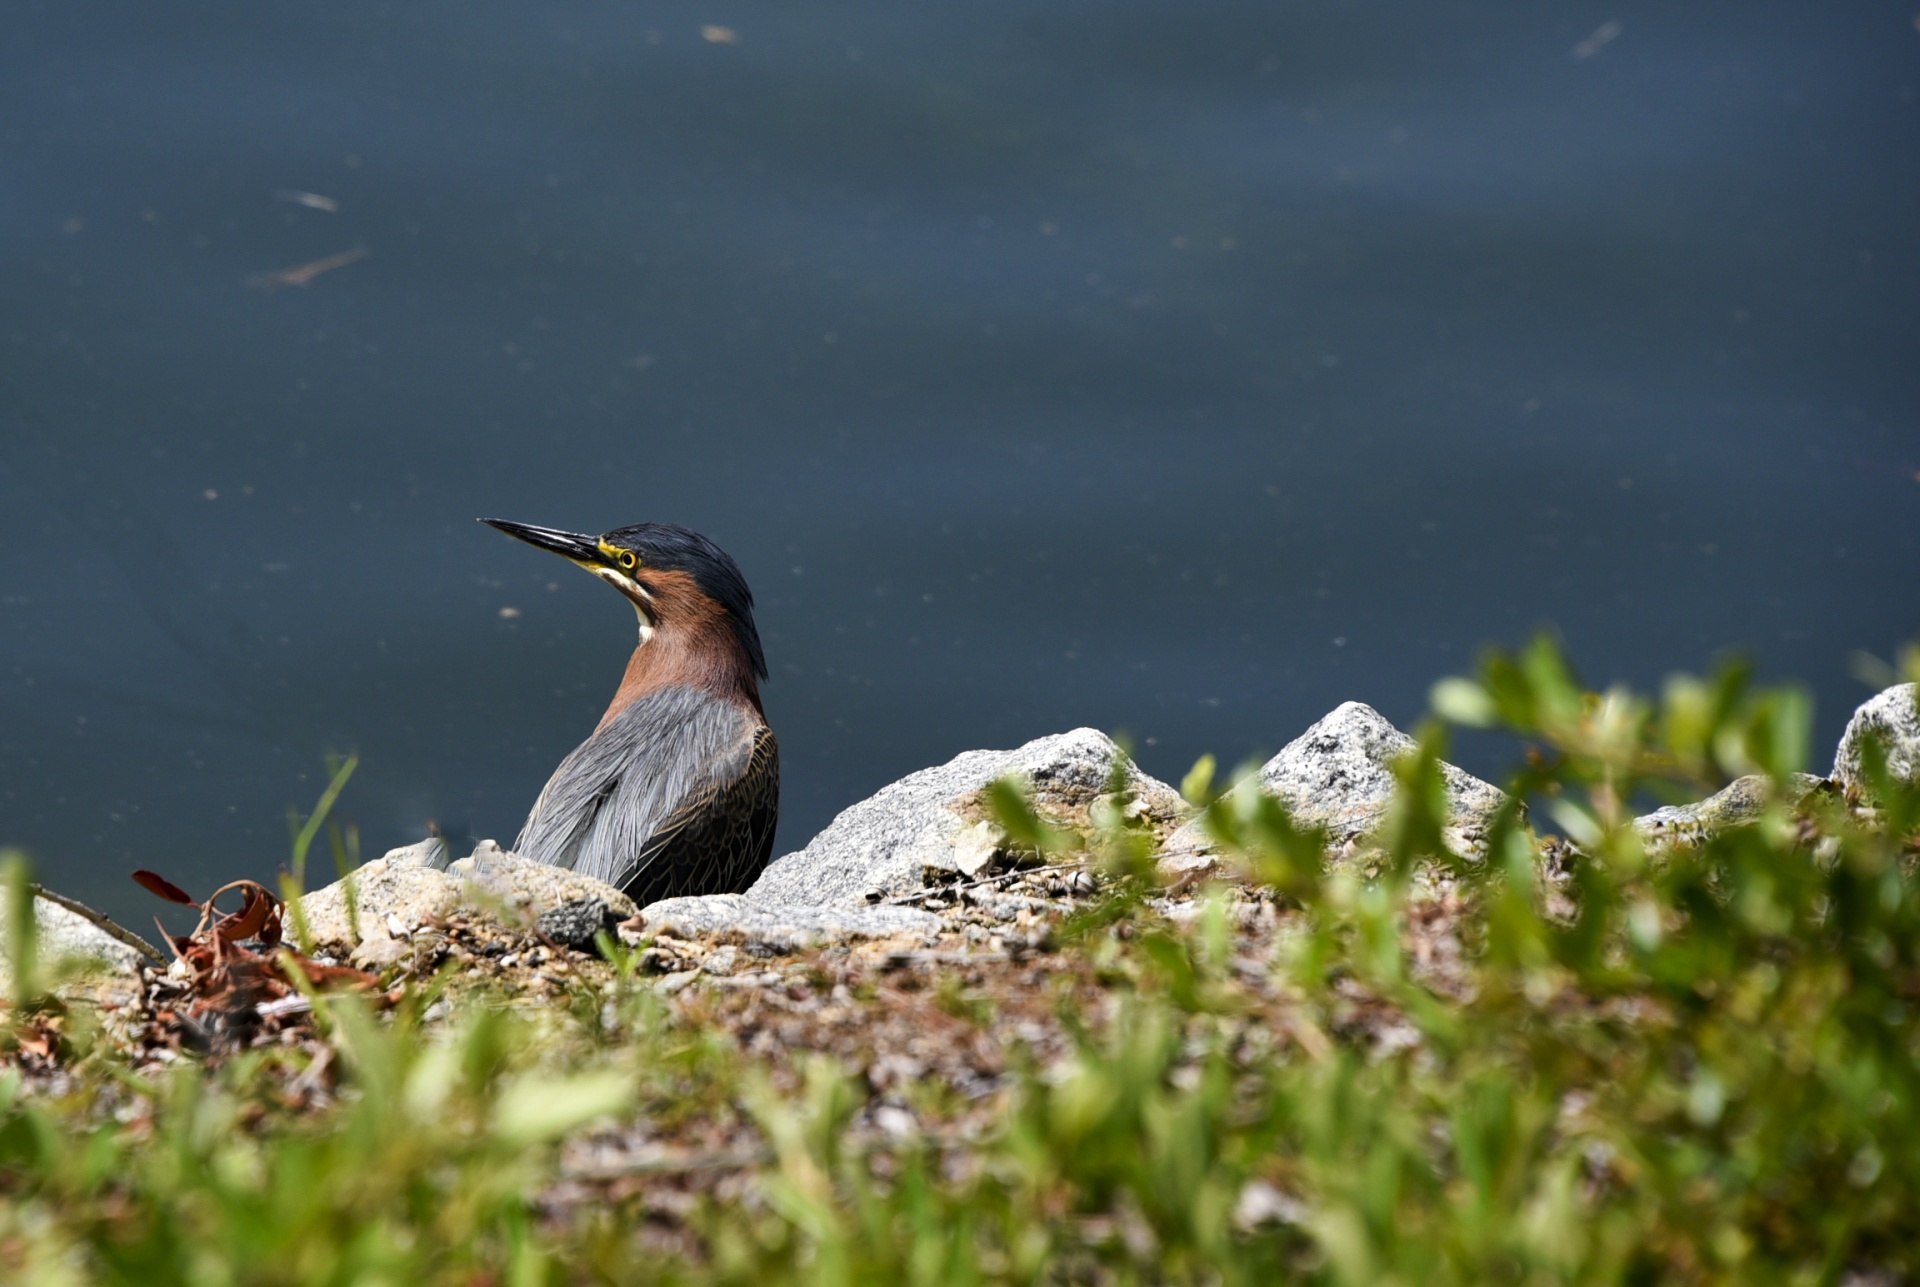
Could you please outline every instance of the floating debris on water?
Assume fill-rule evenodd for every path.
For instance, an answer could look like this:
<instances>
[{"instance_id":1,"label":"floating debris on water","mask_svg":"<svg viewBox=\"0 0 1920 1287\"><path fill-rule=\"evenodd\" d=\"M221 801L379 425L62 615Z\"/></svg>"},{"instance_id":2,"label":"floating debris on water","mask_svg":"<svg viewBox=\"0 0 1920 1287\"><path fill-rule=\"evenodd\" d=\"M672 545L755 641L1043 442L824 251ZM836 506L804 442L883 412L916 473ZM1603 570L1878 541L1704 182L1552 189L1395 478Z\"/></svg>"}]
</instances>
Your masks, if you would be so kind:
<instances>
[{"instance_id":1,"label":"floating debris on water","mask_svg":"<svg viewBox=\"0 0 1920 1287\"><path fill-rule=\"evenodd\" d=\"M255 274L247 279L247 284L255 289L272 290L290 286L304 286L320 275L351 264L367 257L369 252L365 246L357 246L352 249L291 268L274 272Z\"/></svg>"},{"instance_id":2,"label":"floating debris on water","mask_svg":"<svg viewBox=\"0 0 1920 1287\"><path fill-rule=\"evenodd\" d=\"M1583 40L1574 46L1571 52L1575 59L1584 60L1594 56L1623 33L1623 24L1617 20L1608 20Z\"/></svg>"},{"instance_id":3,"label":"floating debris on water","mask_svg":"<svg viewBox=\"0 0 1920 1287\"><path fill-rule=\"evenodd\" d=\"M281 189L275 193L276 200L296 204L331 213L339 210L339 204L337 200L323 195L303 190Z\"/></svg>"}]
</instances>

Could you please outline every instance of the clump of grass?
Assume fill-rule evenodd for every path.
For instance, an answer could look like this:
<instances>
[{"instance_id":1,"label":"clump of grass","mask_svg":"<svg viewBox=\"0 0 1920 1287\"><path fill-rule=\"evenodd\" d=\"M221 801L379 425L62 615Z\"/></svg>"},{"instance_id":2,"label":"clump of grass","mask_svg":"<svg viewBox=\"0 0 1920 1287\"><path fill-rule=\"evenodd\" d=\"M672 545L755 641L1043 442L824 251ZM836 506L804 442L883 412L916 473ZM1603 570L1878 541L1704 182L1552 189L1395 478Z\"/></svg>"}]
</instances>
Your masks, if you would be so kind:
<instances>
[{"instance_id":1,"label":"clump of grass","mask_svg":"<svg viewBox=\"0 0 1920 1287\"><path fill-rule=\"evenodd\" d=\"M1012 1052L988 1089L943 1090L938 1055L902 1090L854 1043L809 1054L849 1012L882 1021L907 985L845 953L809 956L777 993L658 996L638 954L607 943L609 962L561 1001L576 1039L539 1042L507 1011L473 1003L449 1025L422 1022L423 993L381 1017L351 998L317 999L324 1053L257 1051L213 1069L134 1077L98 1042L54 1085L0 1074L0 1277L19 1282L342 1283L807 1282L1830 1283L1854 1273L1897 1282L1920 1272L1912 1246L1920 1201L1920 793L1867 755L1873 808L1791 784L1806 757L1806 700L1732 668L1652 697L1585 691L1553 644L1539 642L1436 689L1435 707L1455 721L1502 728L1532 748L1481 853L1450 854L1441 841L1443 722L1423 726L1369 880L1325 859L1325 838L1244 787L1215 794L1207 771L1186 783L1214 835L1252 881L1174 905L1152 886L1150 852L1117 815L1076 836L1045 827L1015 792L994 791L990 806L1009 838L1046 858L1098 866L1109 893L1036 957L931 987L930 1012ZM1693 845L1656 850L1631 825L1632 803L1759 772L1775 787L1764 818ZM278 1088L319 1073L306 1060L334 1063L336 1090L295 1107ZM1033 1022L1032 990L1054 980L1046 1040L995 1029Z\"/></svg>"},{"instance_id":2,"label":"clump of grass","mask_svg":"<svg viewBox=\"0 0 1920 1287\"><path fill-rule=\"evenodd\" d=\"M40 964L34 886L31 869L26 856L17 849L0 850L0 886L4 886L6 926L6 962L9 978L8 1001L15 1014L31 1005L39 998Z\"/></svg>"},{"instance_id":3,"label":"clump of grass","mask_svg":"<svg viewBox=\"0 0 1920 1287\"><path fill-rule=\"evenodd\" d=\"M360 936L357 901L350 870L357 865L359 846L357 829L350 827L344 836L337 821L329 821L329 814L358 765L358 756L328 757L329 780L311 814L303 818L296 810L289 809L288 824L291 847L291 862L281 879L282 894L290 917L289 931L303 952L310 952L313 946L300 900L306 889L306 865L311 846L325 824L329 826L329 840L342 881L350 934L357 941Z\"/></svg>"}]
</instances>

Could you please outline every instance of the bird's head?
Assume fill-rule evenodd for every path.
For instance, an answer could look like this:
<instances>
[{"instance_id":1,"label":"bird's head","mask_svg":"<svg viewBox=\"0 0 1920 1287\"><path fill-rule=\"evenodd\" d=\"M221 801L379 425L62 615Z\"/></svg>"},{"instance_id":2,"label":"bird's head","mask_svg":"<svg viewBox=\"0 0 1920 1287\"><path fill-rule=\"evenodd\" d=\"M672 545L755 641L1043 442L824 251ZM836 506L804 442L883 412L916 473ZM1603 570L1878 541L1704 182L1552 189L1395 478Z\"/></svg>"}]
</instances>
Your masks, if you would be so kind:
<instances>
[{"instance_id":1,"label":"bird's head","mask_svg":"<svg viewBox=\"0 0 1920 1287\"><path fill-rule=\"evenodd\" d=\"M755 676L767 678L767 668L754 620L752 595L736 562L709 539L682 526L660 523L643 523L616 529L598 537L490 518L478 520L534 546L562 555L614 587L633 604L639 616L643 643L657 631L687 624L686 618L717 610L725 614Z\"/></svg>"}]
</instances>

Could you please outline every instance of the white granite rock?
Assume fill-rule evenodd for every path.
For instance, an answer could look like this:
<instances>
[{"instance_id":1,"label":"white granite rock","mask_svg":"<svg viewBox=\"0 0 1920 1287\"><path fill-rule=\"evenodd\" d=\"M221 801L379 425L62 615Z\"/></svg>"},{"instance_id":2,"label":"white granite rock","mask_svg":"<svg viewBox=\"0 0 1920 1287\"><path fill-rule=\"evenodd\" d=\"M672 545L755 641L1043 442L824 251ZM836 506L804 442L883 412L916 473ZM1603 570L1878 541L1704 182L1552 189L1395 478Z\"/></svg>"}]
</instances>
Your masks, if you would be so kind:
<instances>
[{"instance_id":1,"label":"white granite rock","mask_svg":"<svg viewBox=\"0 0 1920 1287\"><path fill-rule=\"evenodd\" d=\"M37 960L40 969L58 972L63 968L81 967L132 974L146 959L138 950L107 933L84 917L44 898L35 898ZM0 991L11 984L11 958L4 916L0 916Z\"/></svg>"},{"instance_id":2,"label":"white granite rock","mask_svg":"<svg viewBox=\"0 0 1920 1287\"><path fill-rule=\"evenodd\" d=\"M1297 825L1325 827L1334 846L1365 836L1382 822L1397 785L1392 766L1398 758L1414 751L1418 744L1368 705L1348 701L1329 713L1263 765L1259 773L1260 791L1282 801ZM1483 848L1486 830L1506 793L1444 761L1441 766L1450 816L1443 834L1449 846L1465 854ZM1168 853L1206 852L1214 847L1200 819L1193 819L1167 842Z\"/></svg>"},{"instance_id":3,"label":"white granite rock","mask_svg":"<svg viewBox=\"0 0 1920 1287\"><path fill-rule=\"evenodd\" d=\"M750 904L774 910L858 905L920 889L926 869L976 873L986 864L976 824L982 820L979 793L1002 776L1017 775L1030 784L1035 809L1054 822L1085 825L1089 810L1106 791L1117 757L1122 765L1129 809L1158 828L1171 827L1190 811L1175 790L1140 771L1104 733L1085 728L1032 741L1013 751L971 750L942 765L913 773L843 811L803 849L774 860L744 896Z\"/></svg>"},{"instance_id":4,"label":"white granite rock","mask_svg":"<svg viewBox=\"0 0 1920 1287\"><path fill-rule=\"evenodd\" d=\"M374 921L389 933L394 925L407 933L430 919L458 914L518 925L534 925L569 946L585 946L592 938L586 927L597 919L607 929L639 910L624 893L594 878L518 857L489 840L481 842L473 854L439 871L421 845L394 851L352 872L361 936L375 935ZM347 916L344 881L307 893L300 902L309 934L318 947L351 948L355 942Z\"/></svg>"},{"instance_id":5,"label":"white granite rock","mask_svg":"<svg viewBox=\"0 0 1920 1287\"><path fill-rule=\"evenodd\" d=\"M500 849L492 840L479 843L473 854L450 865L447 874L470 883L478 892L538 915L591 900L600 900L617 920L624 920L640 910L626 894L601 880L559 867L540 863Z\"/></svg>"},{"instance_id":6,"label":"white granite rock","mask_svg":"<svg viewBox=\"0 0 1920 1287\"><path fill-rule=\"evenodd\" d=\"M1920 685L1911 682L1890 687L1855 709L1838 746L1831 776L1841 786L1870 796L1870 789L1862 777L1861 747L1868 735L1880 737L1890 775L1909 784L1920 783Z\"/></svg>"},{"instance_id":7,"label":"white granite rock","mask_svg":"<svg viewBox=\"0 0 1920 1287\"><path fill-rule=\"evenodd\" d=\"M391 915L414 927L430 919L451 915L461 906L462 890L458 880L444 872L420 865L397 864L385 857L365 863L351 873L361 936L372 932L372 923ZM306 894L298 902L307 932L317 948L352 948L357 941L347 913L344 879ZM290 940L296 935L294 916L285 916L285 932Z\"/></svg>"}]
</instances>

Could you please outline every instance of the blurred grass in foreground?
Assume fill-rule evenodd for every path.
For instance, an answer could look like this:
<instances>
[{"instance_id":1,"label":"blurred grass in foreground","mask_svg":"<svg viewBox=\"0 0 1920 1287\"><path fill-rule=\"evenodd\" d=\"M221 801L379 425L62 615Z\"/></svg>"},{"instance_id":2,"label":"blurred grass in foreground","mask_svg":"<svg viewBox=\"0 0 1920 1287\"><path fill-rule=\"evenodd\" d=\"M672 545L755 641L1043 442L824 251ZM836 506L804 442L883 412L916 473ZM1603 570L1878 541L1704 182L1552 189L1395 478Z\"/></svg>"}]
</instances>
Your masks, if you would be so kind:
<instances>
[{"instance_id":1,"label":"blurred grass in foreground","mask_svg":"<svg viewBox=\"0 0 1920 1287\"><path fill-rule=\"evenodd\" d=\"M1509 789L1575 842L1541 841L1516 806L1495 822L1484 859L1449 855L1440 846L1442 724L1424 726L1370 881L1335 861L1274 802L1232 787L1209 807L1209 827L1250 876L1277 891L1287 916L1251 957L1223 892L1179 924L1154 911L1140 837L1119 823L1079 841L1109 872L1106 900L1058 932L1057 960L1098 976L1108 1004L1061 1009L1071 1052L1014 1067L983 1131L878 1133L853 1127L875 1092L862 1070L811 1057L778 1070L690 1005L667 1003L618 948L613 983L572 999L580 1040L537 1040L527 1019L474 1004L445 1025L424 1025L422 995L381 1016L348 998L316 1003L342 1086L318 1108L289 1101L288 1078L318 1077L304 1052L253 1052L210 1070L186 1062L160 1078L136 1075L83 1023L52 1081L0 1071L0 1278L13 1282L377 1284L1170 1282L1459 1283L1807 1283L1906 1281L1920 1269L1920 888L1915 875L1920 796L1868 755L1872 807L1819 792L1790 809L1789 777L1806 763L1806 699L1794 689L1754 689L1742 671L1671 683L1660 698L1583 692L1554 646L1541 642L1436 688L1436 707L1454 720L1506 728L1530 748ZM723 1120L763 1141L744 1184L704 1189L687 1207L681 1240L643 1237L651 1217L617 1203L553 1204L557 1141L583 1127ZM1629 824L1632 801L1700 793L1751 771L1769 776L1778 802L1759 823L1653 854ZM1438 889L1457 906L1465 976L1442 988L1408 951L1408 917L1427 917ZM996 799L1013 832L1052 856L1071 842ZM1211 765L1187 786L1206 797Z\"/></svg>"}]
</instances>

